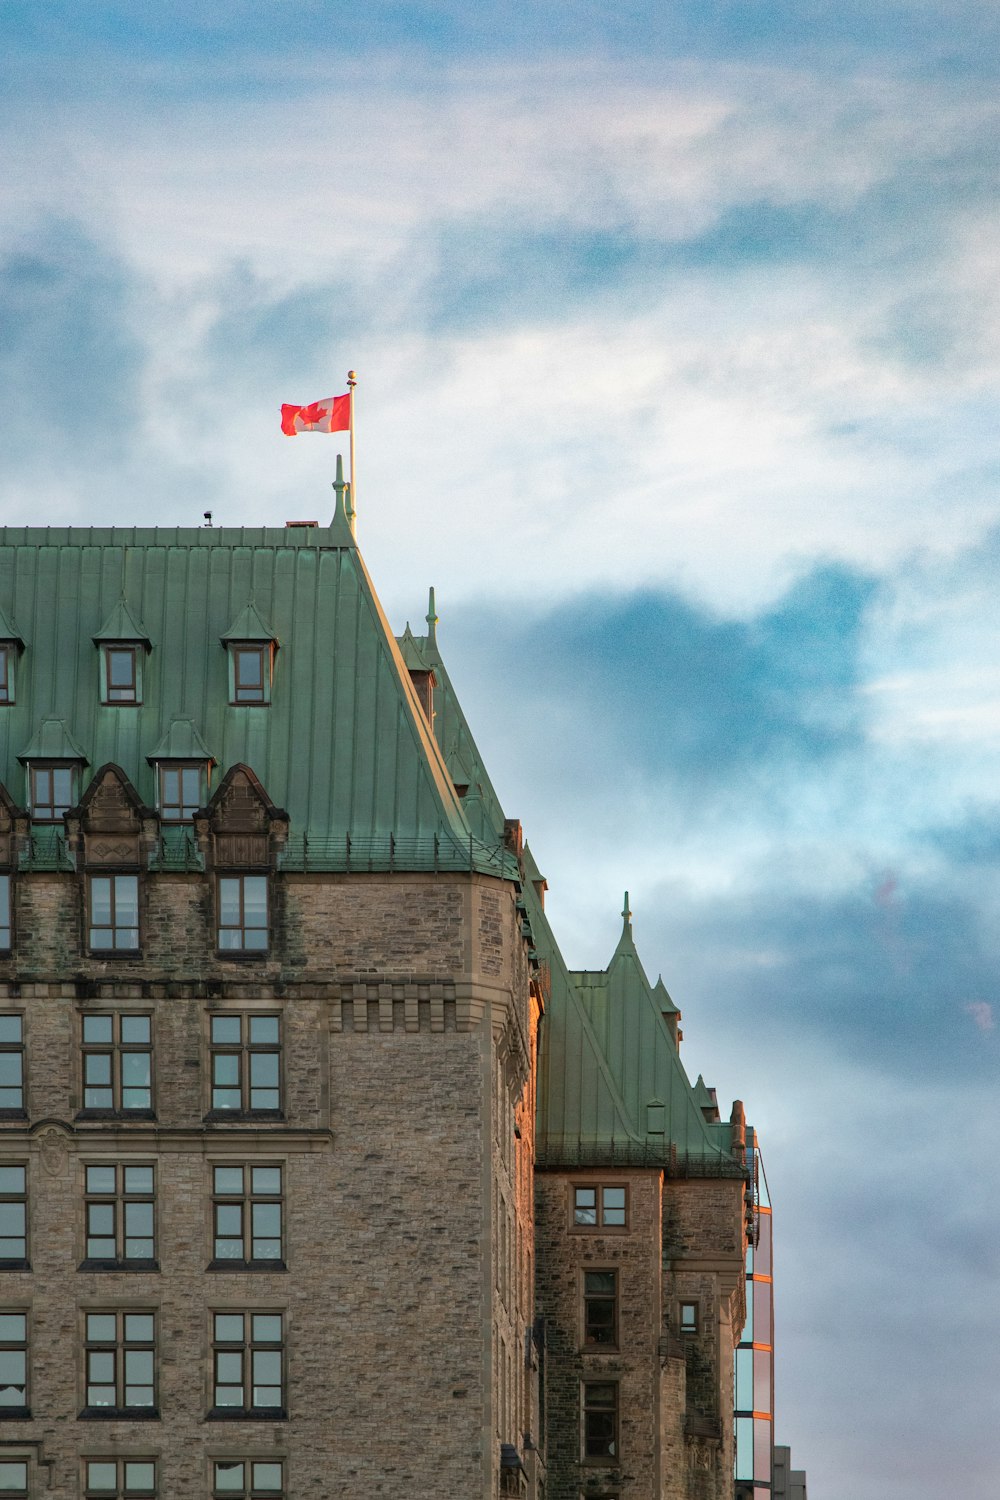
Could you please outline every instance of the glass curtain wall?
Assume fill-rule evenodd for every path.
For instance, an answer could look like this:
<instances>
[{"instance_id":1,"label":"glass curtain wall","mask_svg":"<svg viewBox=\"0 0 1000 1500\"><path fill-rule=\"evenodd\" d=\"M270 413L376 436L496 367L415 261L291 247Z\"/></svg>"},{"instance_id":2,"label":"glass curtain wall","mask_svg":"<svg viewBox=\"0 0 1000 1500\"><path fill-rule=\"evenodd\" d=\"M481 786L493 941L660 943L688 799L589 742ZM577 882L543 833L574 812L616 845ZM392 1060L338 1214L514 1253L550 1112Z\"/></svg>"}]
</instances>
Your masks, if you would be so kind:
<instances>
[{"instance_id":1,"label":"glass curtain wall","mask_svg":"<svg viewBox=\"0 0 1000 1500\"><path fill-rule=\"evenodd\" d=\"M753 1208L753 1233L748 1244L746 1264L746 1323L735 1356L735 1472L737 1500L771 1500L773 1481L773 1318L772 1213L766 1178L755 1131L747 1127L747 1164L752 1174Z\"/></svg>"}]
</instances>

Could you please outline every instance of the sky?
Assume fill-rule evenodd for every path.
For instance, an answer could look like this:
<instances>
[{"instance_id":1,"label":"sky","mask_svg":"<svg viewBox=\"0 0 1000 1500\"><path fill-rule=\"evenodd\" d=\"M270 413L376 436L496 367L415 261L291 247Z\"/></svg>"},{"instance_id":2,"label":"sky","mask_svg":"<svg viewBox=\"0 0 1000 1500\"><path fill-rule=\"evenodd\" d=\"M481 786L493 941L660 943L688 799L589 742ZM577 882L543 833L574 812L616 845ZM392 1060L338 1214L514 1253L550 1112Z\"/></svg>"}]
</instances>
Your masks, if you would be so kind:
<instances>
[{"instance_id":1,"label":"sky","mask_svg":"<svg viewBox=\"0 0 1000 1500\"><path fill-rule=\"evenodd\" d=\"M200 525L329 520L336 438L282 438L277 407L339 393L356 367L359 540L391 620L419 628L434 584L442 650L507 811L520 819L550 886L548 909L571 966L602 966L614 950L627 888L639 952L683 1011L685 1061L758 1126L775 1209L778 1434L808 1473L810 1500L992 1500L1000 1484L995 1398L998 1315L997 1159L1000 639L995 597L1000 545L998 184L1000 9L989 0L638 0L502 6L491 0L174 4L8 3L0 7L0 511L8 523Z\"/></svg>"}]
</instances>

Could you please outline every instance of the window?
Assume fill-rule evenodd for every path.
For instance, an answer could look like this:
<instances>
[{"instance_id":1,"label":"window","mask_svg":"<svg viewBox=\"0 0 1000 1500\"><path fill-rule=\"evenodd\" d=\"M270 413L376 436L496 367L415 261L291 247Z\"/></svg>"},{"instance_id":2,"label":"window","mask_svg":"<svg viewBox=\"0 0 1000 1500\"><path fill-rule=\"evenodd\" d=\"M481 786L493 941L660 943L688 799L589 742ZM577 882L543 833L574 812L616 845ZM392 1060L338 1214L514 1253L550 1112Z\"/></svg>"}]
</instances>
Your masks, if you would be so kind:
<instances>
[{"instance_id":1,"label":"window","mask_svg":"<svg viewBox=\"0 0 1000 1500\"><path fill-rule=\"evenodd\" d=\"M86 1408L92 1414L112 1415L121 1412L139 1412L148 1415L155 1411L155 1321L153 1312L109 1311L85 1314Z\"/></svg>"},{"instance_id":2,"label":"window","mask_svg":"<svg viewBox=\"0 0 1000 1500\"><path fill-rule=\"evenodd\" d=\"M181 822L190 820L204 803L206 790L206 777L203 763L172 763L160 762L158 767L159 809L163 822Z\"/></svg>"},{"instance_id":3,"label":"window","mask_svg":"<svg viewBox=\"0 0 1000 1500\"><path fill-rule=\"evenodd\" d=\"M613 1382L585 1382L583 1386L583 1455L586 1460L613 1461L618 1457L618 1384Z\"/></svg>"},{"instance_id":4,"label":"window","mask_svg":"<svg viewBox=\"0 0 1000 1500\"><path fill-rule=\"evenodd\" d=\"M109 1267L149 1268L155 1264L154 1210L154 1169L153 1165L102 1164L85 1166L86 1263L97 1263Z\"/></svg>"},{"instance_id":5,"label":"window","mask_svg":"<svg viewBox=\"0 0 1000 1500\"><path fill-rule=\"evenodd\" d=\"M87 1014L82 1019L84 1111L150 1112L152 1108L151 1076L152 1072L151 1018L148 1014Z\"/></svg>"},{"instance_id":6,"label":"window","mask_svg":"<svg viewBox=\"0 0 1000 1500\"><path fill-rule=\"evenodd\" d=\"M267 1112L277 1114L280 1109L280 1042L279 1019L278 1015L216 1015L211 1016L211 1111Z\"/></svg>"},{"instance_id":7,"label":"window","mask_svg":"<svg viewBox=\"0 0 1000 1500\"><path fill-rule=\"evenodd\" d=\"M75 790L76 768L69 765L48 765L34 762L30 767L30 812L33 819L39 822L59 822L76 800Z\"/></svg>"},{"instance_id":8,"label":"window","mask_svg":"<svg viewBox=\"0 0 1000 1500\"><path fill-rule=\"evenodd\" d=\"M104 646L102 650L102 701L105 705L126 704L134 705L141 703L141 681L139 663L140 647L133 645L115 644Z\"/></svg>"},{"instance_id":9,"label":"window","mask_svg":"<svg viewBox=\"0 0 1000 1500\"><path fill-rule=\"evenodd\" d=\"M12 879L9 873L1 873L0 878L0 951L10 951L12 944Z\"/></svg>"},{"instance_id":10,"label":"window","mask_svg":"<svg viewBox=\"0 0 1000 1500\"><path fill-rule=\"evenodd\" d=\"M117 1500L121 1497L153 1497L157 1496L156 1479L156 1462L152 1459L113 1458L85 1460L84 1493L87 1500L93 1497L112 1497Z\"/></svg>"},{"instance_id":11,"label":"window","mask_svg":"<svg viewBox=\"0 0 1000 1500\"><path fill-rule=\"evenodd\" d=\"M225 1415L243 1412L271 1416L283 1414L283 1314L271 1312L218 1312L213 1315L213 1415Z\"/></svg>"},{"instance_id":12,"label":"window","mask_svg":"<svg viewBox=\"0 0 1000 1500\"><path fill-rule=\"evenodd\" d=\"M592 1347L614 1347L617 1343L617 1313L618 1309L617 1272L613 1270L584 1271L584 1345Z\"/></svg>"},{"instance_id":13,"label":"window","mask_svg":"<svg viewBox=\"0 0 1000 1500\"><path fill-rule=\"evenodd\" d=\"M7 1268L20 1269L27 1266L27 1170L24 1165L2 1165L0 1169L0 1265Z\"/></svg>"},{"instance_id":14,"label":"window","mask_svg":"<svg viewBox=\"0 0 1000 1500\"><path fill-rule=\"evenodd\" d=\"M699 1330L699 1306L697 1302L681 1302L679 1309L680 1316L679 1323L681 1334L697 1334Z\"/></svg>"},{"instance_id":15,"label":"window","mask_svg":"<svg viewBox=\"0 0 1000 1500\"><path fill-rule=\"evenodd\" d=\"M0 647L0 705L8 705L15 703L14 676L14 652L10 642L1 642Z\"/></svg>"},{"instance_id":16,"label":"window","mask_svg":"<svg viewBox=\"0 0 1000 1500\"><path fill-rule=\"evenodd\" d=\"M588 1227L625 1227L627 1220L627 1188L623 1186L596 1185L574 1187L574 1225Z\"/></svg>"},{"instance_id":17,"label":"window","mask_svg":"<svg viewBox=\"0 0 1000 1500\"><path fill-rule=\"evenodd\" d=\"M24 1311L0 1312L0 1416L27 1415L27 1315Z\"/></svg>"},{"instance_id":18,"label":"window","mask_svg":"<svg viewBox=\"0 0 1000 1500\"><path fill-rule=\"evenodd\" d=\"M136 952L139 948L139 880L136 874L116 874L112 875L92 875L88 877L88 906L89 946L92 951Z\"/></svg>"},{"instance_id":19,"label":"window","mask_svg":"<svg viewBox=\"0 0 1000 1500\"><path fill-rule=\"evenodd\" d=\"M268 878L264 875L230 875L218 877L218 948L222 951L262 951L267 949L269 940L268 919Z\"/></svg>"},{"instance_id":20,"label":"window","mask_svg":"<svg viewBox=\"0 0 1000 1500\"><path fill-rule=\"evenodd\" d=\"M273 651L270 643L257 643L230 644L230 700L233 704L266 705L270 700Z\"/></svg>"},{"instance_id":21,"label":"window","mask_svg":"<svg viewBox=\"0 0 1000 1500\"><path fill-rule=\"evenodd\" d=\"M7 1497L28 1497L28 1464L26 1460L14 1460L0 1459L0 1496Z\"/></svg>"},{"instance_id":22,"label":"window","mask_svg":"<svg viewBox=\"0 0 1000 1500\"><path fill-rule=\"evenodd\" d=\"M284 1495L282 1462L273 1460L226 1460L215 1460L213 1467L213 1496L236 1497L236 1500L254 1500L258 1497L280 1497Z\"/></svg>"},{"instance_id":23,"label":"window","mask_svg":"<svg viewBox=\"0 0 1000 1500\"><path fill-rule=\"evenodd\" d=\"M0 1013L0 1118L7 1112L24 1113L24 1067L23 1018L20 1014Z\"/></svg>"},{"instance_id":24,"label":"window","mask_svg":"<svg viewBox=\"0 0 1000 1500\"><path fill-rule=\"evenodd\" d=\"M282 1169L280 1165L230 1165L213 1167L213 1261L231 1269L237 1264L254 1265L260 1263L271 1270L282 1264Z\"/></svg>"}]
</instances>

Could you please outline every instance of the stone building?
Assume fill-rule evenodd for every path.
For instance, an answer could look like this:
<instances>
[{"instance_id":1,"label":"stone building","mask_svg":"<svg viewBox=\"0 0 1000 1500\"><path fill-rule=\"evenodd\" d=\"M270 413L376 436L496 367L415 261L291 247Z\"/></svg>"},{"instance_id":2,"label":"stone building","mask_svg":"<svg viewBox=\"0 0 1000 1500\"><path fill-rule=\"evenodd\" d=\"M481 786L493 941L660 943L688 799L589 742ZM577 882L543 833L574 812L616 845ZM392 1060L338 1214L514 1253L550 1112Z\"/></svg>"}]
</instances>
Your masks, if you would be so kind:
<instances>
[{"instance_id":1,"label":"stone building","mask_svg":"<svg viewBox=\"0 0 1000 1500\"><path fill-rule=\"evenodd\" d=\"M430 1496L706 1500L733 1496L733 1350L743 1323L747 1169L741 1105L725 1124L704 1085L691 1086L679 1061L679 1015L662 984L648 985L628 922L606 973L570 972L544 917L544 884L515 822L505 818L438 652L432 596L426 635L393 637L359 553L339 476L334 522L272 529L0 529L0 1496L430 1500Z\"/></svg>"}]
</instances>

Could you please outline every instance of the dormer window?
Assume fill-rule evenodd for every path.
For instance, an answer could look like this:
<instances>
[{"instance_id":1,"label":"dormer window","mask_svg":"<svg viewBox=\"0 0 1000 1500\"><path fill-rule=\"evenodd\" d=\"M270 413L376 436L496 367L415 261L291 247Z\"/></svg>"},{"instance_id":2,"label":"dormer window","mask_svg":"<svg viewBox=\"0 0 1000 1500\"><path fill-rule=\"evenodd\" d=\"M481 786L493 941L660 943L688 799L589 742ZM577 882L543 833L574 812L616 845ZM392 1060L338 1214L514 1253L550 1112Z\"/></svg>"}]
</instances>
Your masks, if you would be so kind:
<instances>
[{"instance_id":1,"label":"dormer window","mask_svg":"<svg viewBox=\"0 0 1000 1500\"><path fill-rule=\"evenodd\" d=\"M29 813L33 822L41 824L60 824L67 812L76 806L79 796L80 769L88 763L87 755L75 739L63 719L49 718L42 721L27 747L17 757L26 767L26 787Z\"/></svg>"},{"instance_id":2,"label":"dormer window","mask_svg":"<svg viewBox=\"0 0 1000 1500\"><path fill-rule=\"evenodd\" d=\"M248 704L265 705L270 702L271 690L272 647L270 642L264 643L230 643L230 702L234 704Z\"/></svg>"},{"instance_id":3,"label":"dormer window","mask_svg":"<svg viewBox=\"0 0 1000 1500\"><path fill-rule=\"evenodd\" d=\"M161 819L165 822L179 822L190 821L207 800L206 762L159 762L159 808Z\"/></svg>"},{"instance_id":4,"label":"dormer window","mask_svg":"<svg viewBox=\"0 0 1000 1500\"><path fill-rule=\"evenodd\" d=\"M14 680L14 653L13 644L8 641L0 641L0 705L7 705L15 703Z\"/></svg>"},{"instance_id":5,"label":"dormer window","mask_svg":"<svg viewBox=\"0 0 1000 1500\"><path fill-rule=\"evenodd\" d=\"M0 706L15 704L15 665L17 657L24 648L24 643L12 621L0 607Z\"/></svg>"},{"instance_id":6,"label":"dormer window","mask_svg":"<svg viewBox=\"0 0 1000 1500\"><path fill-rule=\"evenodd\" d=\"M30 810L32 818L38 822L61 822L65 813L76 803L76 766L71 764L65 765L48 765L34 761L30 766Z\"/></svg>"},{"instance_id":7,"label":"dormer window","mask_svg":"<svg viewBox=\"0 0 1000 1500\"><path fill-rule=\"evenodd\" d=\"M151 649L151 640L140 619L130 610L123 596L93 639L99 651L100 665L100 702L106 706L138 706L143 702L142 683L142 668L144 657Z\"/></svg>"},{"instance_id":8,"label":"dormer window","mask_svg":"<svg viewBox=\"0 0 1000 1500\"><path fill-rule=\"evenodd\" d=\"M229 691L229 704L244 706L265 706L270 703L274 660L278 642L275 632L250 601L220 640L228 655Z\"/></svg>"},{"instance_id":9,"label":"dormer window","mask_svg":"<svg viewBox=\"0 0 1000 1500\"><path fill-rule=\"evenodd\" d=\"M104 646L102 654L102 702L107 705L116 704L129 704L136 705L141 703L140 648L129 643Z\"/></svg>"},{"instance_id":10,"label":"dormer window","mask_svg":"<svg viewBox=\"0 0 1000 1500\"><path fill-rule=\"evenodd\" d=\"M154 769L157 786L157 807L163 824L177 824L190 822L196 813L207 804L210 775L215 760L192 720L186 716L172 719L163 737L147 758Z\"/></svg>"}]
</instances>

